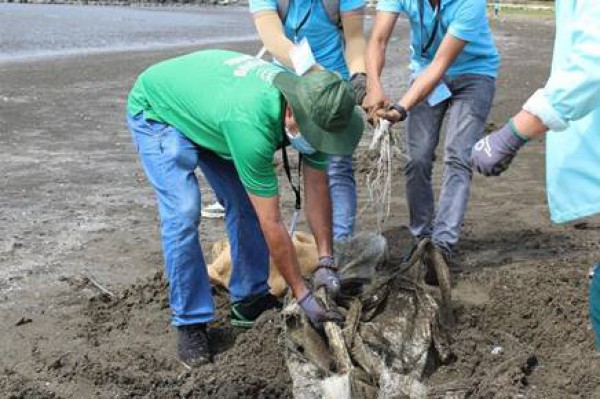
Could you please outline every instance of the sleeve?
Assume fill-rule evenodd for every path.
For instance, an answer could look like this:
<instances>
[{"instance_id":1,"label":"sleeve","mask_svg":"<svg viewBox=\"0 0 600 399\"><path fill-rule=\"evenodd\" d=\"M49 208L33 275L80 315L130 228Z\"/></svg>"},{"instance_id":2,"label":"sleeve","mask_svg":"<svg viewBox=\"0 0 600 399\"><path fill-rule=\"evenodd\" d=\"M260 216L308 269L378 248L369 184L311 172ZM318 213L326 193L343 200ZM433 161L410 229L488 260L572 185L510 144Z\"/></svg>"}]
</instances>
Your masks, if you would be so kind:
<instances>
[{"instance_id":1,"label":"sleeve","mask_svg":"<svg viewBox=\"0 0 600 399\"><path fill-rule=\"evenodd\" d=\"M273 163L273 159L276 145L268 140L268 133L259 130L254 126L238 121L229 120L221 123L220 126L230 150L233 163L243 185L248 192L254 195L262 197L272 197L278 195L278 182Z\"/></svg>"},{"instance_id":2,"label":"sleeve","mask_svg":"<svg viewBox=\"0 0 600 399\"><path fill-rule=\"evenodd\" d=\"M340 11L341 13L353 11L359 9L364 8L366 4L364 0L341 0L340 3Z\"/></svg>"},{"instance_id":3,"label":"sleeve","mask_svg":"<svg viewBox=\"0 0 600 399\"><path fill-rule=\"evenodd\" d=\"M309 155L302 155L303 159L306 164L315 169L320 170L326 170L328 163L328 155L321 152L319 152Z\"/></svg>"},{"instance_id":4,"label":"sleeve","mask_svg":"<svg viewBox=\"0 0 600 399\"><path fill-rule=\"evenodd\" d=\"M571 47L565 62L552 71L551 75L545 87L537 91L525 104L522 108L539 117L548 128L554 131L561 131L566 129L571 121L581 119L593 110L600 108L600 22L600 0L587 0L577 5L574 21L563 21L572 25Z\"/></svg>"},{"instance_id":5,"label":"sleeve","mask_svg":"<svg viewBox=\"0 0 600 399\"><path fill-rule=\"evenodd\" d=\"M277 9L277 0L249 0L249 8L251 13L254 13L262 11L276 11Z\"/></svg>"},{"instance_id":6,"label":"sleeve","mask_svg":"<svg viewBox=\"0 0 600 399\"><path fill-rule=\"evenodd\" d=\"M376 9L379 13L379 11L384 12L399 13L405 10L402 6L401 0L379 0L377 4Z\"/></svg>"},{"instance_id":7,"label":"sleeve","mask_svg":"<svg viewBox=\"0 0 600 399\"><path fill-rule=\"evenodd\" d=\"M472 0L470 1L463 1L456 11L448 28L448 32L453 36L461 40L468 42L474 41L481 36L482 27L487 19L486 0Z\"/></svg>"}]
</instances>

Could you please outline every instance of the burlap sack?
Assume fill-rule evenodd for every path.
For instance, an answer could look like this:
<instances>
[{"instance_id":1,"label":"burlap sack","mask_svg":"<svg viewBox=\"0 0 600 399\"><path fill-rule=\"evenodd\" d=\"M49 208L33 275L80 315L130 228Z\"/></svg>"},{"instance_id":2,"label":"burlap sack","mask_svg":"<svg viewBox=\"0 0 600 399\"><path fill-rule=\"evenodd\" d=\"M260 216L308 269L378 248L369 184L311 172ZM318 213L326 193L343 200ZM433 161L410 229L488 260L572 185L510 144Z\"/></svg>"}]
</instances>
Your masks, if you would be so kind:
<instances>
[{"instance_id":1,"label":"burlap sack","mask_svg":"<svg viewBox=\"0 0 600 399\"><path fill-rule=\"evenodd\" d=\"M219 286L228 287L231 271L231 257L229 244L226 238L217 242L213 245L212 252L214 261L208 267L208 271L211 283ZM316 244L314 238L311 234L300 232L296 232L293 237L293 242L298 258L302 275L309 276L314 270L318 261L318 256ZM272 260L271 259L270 264L269 280L268 281L272 294L278 297L284 295L287 286L283 278Z\"/></svg>"}]
</instances>

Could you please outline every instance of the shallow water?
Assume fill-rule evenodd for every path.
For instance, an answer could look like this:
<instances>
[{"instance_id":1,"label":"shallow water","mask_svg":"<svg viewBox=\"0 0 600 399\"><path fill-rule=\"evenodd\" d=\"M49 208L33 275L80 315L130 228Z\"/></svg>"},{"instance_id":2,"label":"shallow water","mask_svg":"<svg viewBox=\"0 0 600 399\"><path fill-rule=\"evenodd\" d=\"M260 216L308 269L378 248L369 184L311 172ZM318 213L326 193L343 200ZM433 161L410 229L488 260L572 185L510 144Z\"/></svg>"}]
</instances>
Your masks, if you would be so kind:
<instances>
[{"instance_id":1,"label":"shallow water","mask_svg":"<svg viewBox=\"0 0 600 399\"><path fill-rule=\"evenodd\" d=\"M204 45L212 43L235 42L257 39L249 12L246 7L180 7L174 8L152 7L146 8L99 6L56 5L40 4L0 4L0 62L92 53L148 49L184 45Z\"/></svg>"}]
</instances>

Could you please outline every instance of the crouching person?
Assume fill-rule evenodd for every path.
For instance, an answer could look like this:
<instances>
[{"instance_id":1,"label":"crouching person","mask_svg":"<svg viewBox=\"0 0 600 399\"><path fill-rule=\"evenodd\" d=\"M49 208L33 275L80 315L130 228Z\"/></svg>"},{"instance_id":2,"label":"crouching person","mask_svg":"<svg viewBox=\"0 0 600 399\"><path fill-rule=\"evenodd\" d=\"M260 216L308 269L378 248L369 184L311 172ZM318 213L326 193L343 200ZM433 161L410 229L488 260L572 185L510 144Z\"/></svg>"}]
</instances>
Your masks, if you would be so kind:
<instances>
[{"instance_id":1,"label":"crouching person","mask_svg":"<svg viewBox=\"0 0 600 399\"><path fill-rule=\"evenodd\" d=\"M148 68L137 80L128 98L128 124L144 170L155 191L161 223L161 234L173 324L178 330L178 355L187 365L198 366L211 360L205 326L216 317L206 265L199 242L198 232L201 200L195 170L199 167L225 209L226 228L230 242L233 267L230 283L232 325L249 327L260 314L279 305L277 299L270 295L267 282L271 255L299 304L314 325L340 316L326 311L315 299L302 278L292 241L280 214L277 176L273 164L274 152L290 143L303 154L306 216L317 243L319 255L325 267L318 269L318 280L335 288L339 283L335 270L331 268L332 243L331 208L326 173L328 155L350 155L362 135L363 121L355 107L354 94L350 85L331 72L315 71L299 77L269 63L232 51L206 50L164 61Z\"/></svg>"}]
</instances>

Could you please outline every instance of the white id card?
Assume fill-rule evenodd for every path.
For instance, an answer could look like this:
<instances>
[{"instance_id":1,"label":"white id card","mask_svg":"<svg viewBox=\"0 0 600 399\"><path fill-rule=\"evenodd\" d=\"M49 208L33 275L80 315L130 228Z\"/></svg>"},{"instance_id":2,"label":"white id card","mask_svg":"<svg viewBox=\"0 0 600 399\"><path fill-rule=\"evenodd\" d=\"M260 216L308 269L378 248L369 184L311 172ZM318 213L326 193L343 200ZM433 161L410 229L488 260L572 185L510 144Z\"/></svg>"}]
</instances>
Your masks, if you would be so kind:
<instances>
[{"instance_id":1,"label":"white id card","mask_svg":"<svg viewBox=\"0 0 600 399\"><path fill-rule=\"evenodd\" d=\"M292 61L295 71L297 75L301 76L309 70L312 66L316 65L316 61L313 54L308 42L306 38L303 38L299 43L294 45L290 51L289 55Z\"/></svg>"},{"instance_id":2,"label":"white id card","mask_svg":"<svg viewBox=\"0 0 600 399\"><path fill-rule=\"evenodd\" d=\"M450 98L452 94L447 85L442 81L436 87L430 94L427 99L428 104L433 107Z\"/></svg>"}]
</instances>

